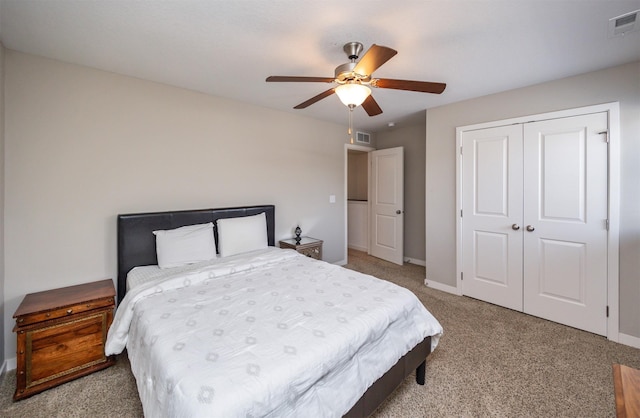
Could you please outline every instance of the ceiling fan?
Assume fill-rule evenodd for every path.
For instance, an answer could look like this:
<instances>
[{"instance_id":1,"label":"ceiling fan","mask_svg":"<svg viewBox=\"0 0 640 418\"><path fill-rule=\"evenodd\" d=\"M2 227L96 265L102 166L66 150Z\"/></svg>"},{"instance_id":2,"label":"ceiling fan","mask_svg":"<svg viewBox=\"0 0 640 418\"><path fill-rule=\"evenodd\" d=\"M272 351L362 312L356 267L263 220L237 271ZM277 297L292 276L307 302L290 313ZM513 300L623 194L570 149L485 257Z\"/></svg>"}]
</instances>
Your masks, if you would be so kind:
<instances>
[{"instance_id":1,"label":"ceiling fan","mask_svg":"<svg viewBox=\"0 0 640 418\"><path fill-rule=\"evenodd\" d=\"M343 49L351 61L335 68L335 77L278 76L268 76L265 82L315 82L334 83L339 84L297 105L293 109L303 109L335 93L339 96L340 100L351 109L361 105L370 117L381 114L382 110L371 94L371 87L439 94L444 91L446 84L442 83L381 78L373 78L372 73L398 53L394 49L374 44L369 48L360 61L356 62L363 49L363 45L358 42L351 42L344 45Z\"/></svg>"}]
</instances>

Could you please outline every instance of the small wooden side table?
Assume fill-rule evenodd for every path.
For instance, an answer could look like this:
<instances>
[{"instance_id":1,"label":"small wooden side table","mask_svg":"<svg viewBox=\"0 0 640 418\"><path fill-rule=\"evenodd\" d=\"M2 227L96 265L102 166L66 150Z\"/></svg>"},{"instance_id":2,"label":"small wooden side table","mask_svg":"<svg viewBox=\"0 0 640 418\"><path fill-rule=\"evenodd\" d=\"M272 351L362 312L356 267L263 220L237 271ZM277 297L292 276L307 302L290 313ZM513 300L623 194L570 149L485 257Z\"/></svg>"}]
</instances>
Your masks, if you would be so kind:
<instances>
[{"instance_id":1,"label":"small wooden side table","mask_svg":"<svg viewBox=\"0 0 640 418\"><path fill-rule=\"evenodd\" d=\"M613 370L616 408L617 418L623 418L640 417L640 370L634 369L630 367L618 364L613 364Z\"/></svg>"},{"instance_id":2,"label":"small wooden side table","mask_svg":"<svg viewBox=\"0 0 640 418\"><path fill-rule=\"evenodd\" d=\"M321 240L310 237L301 237L299 242L294 238L282 240L278 241L281 248L288 248L293 249L304 255L318 260L322 260L322 249L323 241Z\"/></svg>"},{"instance_id":3,"label":"small wooden side table","mask_svg":"<svg viewBox=\"0 0 640 418\"><path fill-rule=\"evenodd\" d=\"M104 348L107 332L113 320L115 290L111 278L90 283L35 293L27 294L13 316L17 322L13 330L17 335L17 356L16 389L13 399L19 400L71 380L110 366L115 363L115 356L106 357Z\"/></svg>"}]
</instances>

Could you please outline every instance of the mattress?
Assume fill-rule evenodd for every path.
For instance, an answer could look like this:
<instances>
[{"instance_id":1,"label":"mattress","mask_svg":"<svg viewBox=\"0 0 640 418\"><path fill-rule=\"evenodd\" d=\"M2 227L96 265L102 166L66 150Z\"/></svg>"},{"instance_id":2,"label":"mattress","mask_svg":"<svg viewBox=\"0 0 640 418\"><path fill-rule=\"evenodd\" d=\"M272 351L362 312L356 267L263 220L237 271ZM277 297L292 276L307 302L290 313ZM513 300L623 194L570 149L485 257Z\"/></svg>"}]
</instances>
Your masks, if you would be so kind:
<instances>
[{"instance_id":1,"label":"mattress","mask_svg":"<svg viewBox=\"0 0 640 418\"><path fill-rule=\"evenodd\" d=\"M294 251L271 248L264 250L222 259L173 272L161 271L156 279L149 278L128 292L117 311L107 339L106 350L108 355L120 353L126 346L146 417L168 416L275 417L343 416L368 388L412 348L429 335L434 349L443 328L410 290L376 278L303 256Z\"/></svg>"}]
</instances>

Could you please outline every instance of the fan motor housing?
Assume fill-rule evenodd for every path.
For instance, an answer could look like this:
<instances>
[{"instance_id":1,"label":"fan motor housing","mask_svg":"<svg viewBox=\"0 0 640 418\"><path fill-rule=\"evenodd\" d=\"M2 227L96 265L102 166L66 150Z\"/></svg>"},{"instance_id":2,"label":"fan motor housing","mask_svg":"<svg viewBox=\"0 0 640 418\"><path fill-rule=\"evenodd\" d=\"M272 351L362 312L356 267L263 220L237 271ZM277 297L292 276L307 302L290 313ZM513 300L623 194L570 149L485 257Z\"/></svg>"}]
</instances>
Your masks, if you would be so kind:
<instances>
[{"instance_id":1,"label":"fan motor housing","mask_svg":"<svg viewBox=\"0 0 640 418\"><path fill-rule=\"evenodd\" d=\"M342 84L355 81L358 82L369 82L371 79L370 75L364 75L358 74L353 71L357 64L358 63L353 62L349 62L339 66L335 70L335 76L336 82Z\"/></svg>"}]
</instances>

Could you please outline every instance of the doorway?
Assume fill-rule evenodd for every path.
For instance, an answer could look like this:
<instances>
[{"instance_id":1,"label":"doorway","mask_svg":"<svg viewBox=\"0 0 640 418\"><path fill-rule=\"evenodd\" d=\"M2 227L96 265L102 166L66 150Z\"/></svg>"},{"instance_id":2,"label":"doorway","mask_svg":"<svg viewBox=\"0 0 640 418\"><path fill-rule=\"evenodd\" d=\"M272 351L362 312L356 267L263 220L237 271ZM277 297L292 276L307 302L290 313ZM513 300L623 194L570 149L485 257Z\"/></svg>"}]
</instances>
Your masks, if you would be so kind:
<instances>
[{"instance_id":1,"label":"doorway","mask_svg":"<svg viewBox=\"0 0 640 418\"><path fill-rule=\"evenodd\" d=\"M352 249L363 251L373 256L401 265L403 264L404 245L404 147L397 147L380 150L375 150L371 148L345 145L345 175L346 225L345 250ZM345 260L348 260L348 251L345 251Z\"/></svg>"},{"instance_id":2,"label":"doorway","mask_svg":"<svg viewBox=\"0 0 640 418\"><path fill-rule=\"evenodd\" d=\"M348 248L369 253L369 154L375 148L364 146L349 144L345 144L345 244L346 242L344 258L346 264L348 261Z\"/></svg>"}]
</instances>

